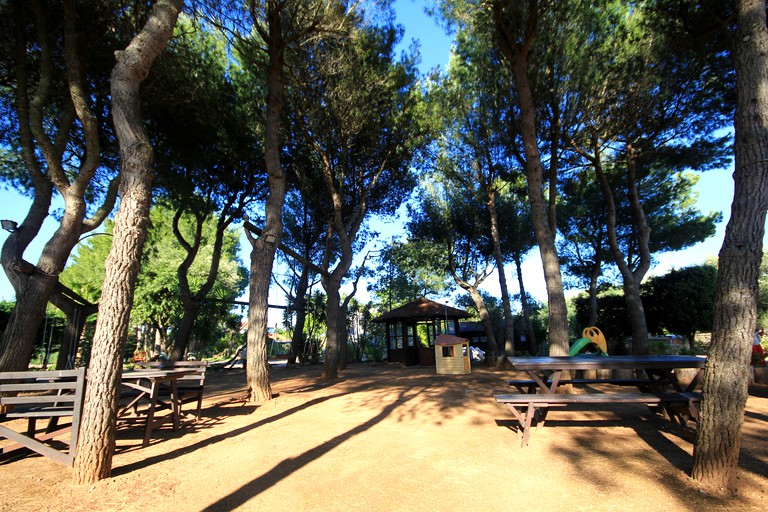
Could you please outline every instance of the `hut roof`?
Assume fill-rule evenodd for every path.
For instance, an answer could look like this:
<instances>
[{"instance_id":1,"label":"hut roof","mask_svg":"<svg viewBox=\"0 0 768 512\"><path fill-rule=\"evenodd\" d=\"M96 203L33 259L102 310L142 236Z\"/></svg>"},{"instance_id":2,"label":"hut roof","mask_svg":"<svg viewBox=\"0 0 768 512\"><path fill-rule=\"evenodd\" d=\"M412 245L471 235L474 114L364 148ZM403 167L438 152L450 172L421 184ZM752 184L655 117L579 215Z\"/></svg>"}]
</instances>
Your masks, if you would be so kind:
<instances>
[{"instance_id":1,"label":"hut roof","mask_svg":"<svg viewBox=\"0 0 768 512\"><path fill-rule=\"evenodd\" d=\"M373 319L374 322L383 322L394 319L423 319L445 317L452 318L467 318L471 316L468 312L433 301L424 298L420 298Z\"/></svg>"},{"instance_id":2,"label":"hut roof","mask_svg":"<svg viewBox=\"0 0 768 512\"><path fill-rule=\"evenodd\" d=\"M434 345L443 345L447 346L454 345L458 345L464 343L470 343L467 339L445 333L439 335L435 338Z\"/></svg>"}]
</instances>

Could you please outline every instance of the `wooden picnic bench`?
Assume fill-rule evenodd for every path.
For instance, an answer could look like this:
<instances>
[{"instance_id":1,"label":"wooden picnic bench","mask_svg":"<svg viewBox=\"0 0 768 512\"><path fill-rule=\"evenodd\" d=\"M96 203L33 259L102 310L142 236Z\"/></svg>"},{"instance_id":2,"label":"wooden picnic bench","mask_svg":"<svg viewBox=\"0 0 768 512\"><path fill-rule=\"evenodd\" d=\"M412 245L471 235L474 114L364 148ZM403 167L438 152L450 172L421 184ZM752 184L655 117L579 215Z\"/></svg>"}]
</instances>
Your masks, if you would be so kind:
<instances>
[{"instance_id":1,"label":"wooden picnic bench","mask_svg":"<svg viewBox=\"0 0 768 512\"><path fill-rule=\"evenodd\" d=\"M178 402L180 407L187 403L196 402L196 408L195 419L199 420L201 413L205 382L206 372L208 365L208 361L187 361L165 362L156 361L158 362L139 362L136 366L140 368L149 369L177 369L192 370L191 372L184 375L177 380ZM167 396L170 392L170 388L164 386L160 394ZM160 404L164 404L161 400Z\"/></svg>"},{"instance_id":2,"label":"wooden picnic bench","mask_svg":"<svg viewBox=\"0 0 768 512\"><path fill-rule=\"evenodd\" d=\"M73 370L6 372L0 373L0 412L0 422L0 438L5 438L17 443L3 447L0 453L5 454L25 448L41 454L67 466L73 466L77 450L77 444L86 379L85 367ZM50 444L69 432L68 450L64 451ZM27 430L21 433L8 425L15 419L27 419ZM43 432L38 432L36 422L40 419L49 419L48 426ZM58 419L70 417L71 422L62 426L58 425Z\"/></svg>"},{"instance_id":3,"label":"wooden picnic bench","mask_svg":"<svg viewBox=\"0 0 768 512\"><path fill-rule=\"evenodd\" d=\"M522 436L522 446L527 446L531 425L543 426L548 408L576 404L597 404L609 407L621 403L641 403L660 409L671 419L685 426L688 420L698 420L698 408L702 395L694 391L707 361L703 358L688 356L650 356L617 356L599 357L589 356L551 357L547 356L533 357L508 357L513 369L524 371L530 376L531 380L509 380L509 384L517 388L520 394L494 394L498 403L506 404L521 425L517 435ZM617 369L643 371L647 379L561 379L565 371L590 370L613 370ZM637 386L643 393L614 392L608 388L605 393L563 394L558 392L559 386L566 384L587 384L602 383L623 386ZM674 372L678 368L696 369L696 374L685 388L678 381Z\"/></svg>"},{"instance_id":4,"label":"wooden picnic bench","mask_svg":"<svg viewBox=\"0 0 768 512\"><path fill-rule=\"evenodd\" d=\"M612 405L622 403L633 403L644 404L649 406L660 405L675 419L684 426L692 414L694 420L698 420L698 405L701 400L701 394L692 392L666 393L661 396L649 393L621 393L556 394L534 394L528 393L506 394L499 394L493 395L496 401L507 406L519 422L518 438L521 439L521 446L527 446L532 426L540 427L544 425L548 408L553 407L577 404L585 404Z\"/></svg>"}]
</instances>

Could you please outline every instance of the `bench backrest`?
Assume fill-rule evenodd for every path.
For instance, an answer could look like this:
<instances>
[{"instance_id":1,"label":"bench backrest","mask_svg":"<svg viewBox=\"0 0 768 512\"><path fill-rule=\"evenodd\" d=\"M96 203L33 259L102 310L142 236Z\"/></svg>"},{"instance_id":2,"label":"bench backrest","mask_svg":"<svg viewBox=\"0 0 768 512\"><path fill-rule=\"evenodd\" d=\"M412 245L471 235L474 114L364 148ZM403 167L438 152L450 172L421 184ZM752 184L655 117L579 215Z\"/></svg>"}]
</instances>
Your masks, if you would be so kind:
<instances>
[{"instance_id":1,"label":"bench backrest","mask_svg":"<svg viewBox=\"0 0 768 512\"><path fill-rule=\"evenodd\" d=\"M156 369L161 368L166 369L173 368L194 370L194 373L182 376L179 380L179 385L186 387L196 385L203 387L205 380L205 376L208 365L208 361L181 361L171 362L155 361L153 362L139 362L135 365L139 368L150 369Z\"/></svg>"},{"instance_id":2,"label":"bench backrest","mask_svg":"<svg viewBox=\"0 0 768 512\"><path fill-rule=\"evenodd\" d=\"M57 415L65 415L67 411L72 412L77 411L78 420L82 404L85 385L85 367L73 370L6 372L0 373L0 405L9 407L8 417L27 417L33 414L24 412L28 409L41 411L39 416L46 417L45 408L57 408Z\"/></svg>"},{"instance_id":3,"label":"bench backrest","mask_svg":"<svg viewBox=\"0 0 768 512\"><path fill-rule=\"evenodd\" d=\"M74 370L5 372L0 373L0 411L8 418L26 418L28 425L26 433L15 430L4 424L0 424L0 437L9 439L19 444L4 447L1 452L9 453L21 448L27 448L68 466L73 466L77 450L77 440L79 431L86 380L86 369L84 367ZM65 452L45 442L69 433L68 452ZM44 435L37 436L34 426L37 419L49 419L49 424ZM71 417L71 424L59 427L58 420L63 417Z\"/></svg>"}]
</instances>

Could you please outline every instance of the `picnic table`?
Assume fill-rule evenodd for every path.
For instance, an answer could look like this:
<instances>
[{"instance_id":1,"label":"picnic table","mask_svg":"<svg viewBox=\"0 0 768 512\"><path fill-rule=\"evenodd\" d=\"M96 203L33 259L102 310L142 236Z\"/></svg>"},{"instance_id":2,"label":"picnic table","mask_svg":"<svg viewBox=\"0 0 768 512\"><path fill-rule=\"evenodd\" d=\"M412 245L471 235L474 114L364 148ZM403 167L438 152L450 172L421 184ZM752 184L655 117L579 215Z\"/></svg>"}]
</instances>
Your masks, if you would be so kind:
<instances>
[{"instance_id":1,"label":"picnic table","mask_svg":"<svg viewBox=\"0 0 768 512\"><path fill-rule=\"evenodd\" d=\"M118 411L118 421L146 421L145 432L142 446L147 446L150 442L152 431L157 427L172 420L174 431L178 431L181 423L181 398L179 394L178 382L182 377L193 374L197 371L193 368L155 368L141 370L123 371L120 384L131 391L128 403L120 407ZM172 410L170 416L156 417L157 410L162 407L168 407ZM170 392L167 402L161 398L161 386L167 386ZM139 412L139 405L142 401L147 401L147 407ZM128 415L133 411L133 416Z\"/></svg>"},{"instance_id":2,"label":"picnic table","mask_svg":"<svg viewBox=\"0 0 768 512\"><path fill-rule=\"evenodd\" d=\"M584 356L556 357L508 357L513 369L524 371L531 377L531 381L509 381L522 390L522 382L530 383L527 393L493 395L498 402L505 404L520 422L518 434L522 439L522 446L527 446L532 424L536 420L538 426L543 426L549 407L584 403L601 404L609 407L621 403L642 403L651 406L660 406L669 417L684 425L690 419L698 420L698 406L702 395L694 391L702 376L706 361L704 357L673 355L648 355L644 356L612 356L606 357ZM639 379L591 379L588 383L599 383L625 385L634 381L641 393L628 393L623 391L580 394L557 394L559 386L564 383L575 383L572 379L562 380L563 372L579 370L612 370L629 368L645 375ZM680 383L675 373L675 369L696 369L695 375L685 387Z\"/></svg>"}]
</instances>

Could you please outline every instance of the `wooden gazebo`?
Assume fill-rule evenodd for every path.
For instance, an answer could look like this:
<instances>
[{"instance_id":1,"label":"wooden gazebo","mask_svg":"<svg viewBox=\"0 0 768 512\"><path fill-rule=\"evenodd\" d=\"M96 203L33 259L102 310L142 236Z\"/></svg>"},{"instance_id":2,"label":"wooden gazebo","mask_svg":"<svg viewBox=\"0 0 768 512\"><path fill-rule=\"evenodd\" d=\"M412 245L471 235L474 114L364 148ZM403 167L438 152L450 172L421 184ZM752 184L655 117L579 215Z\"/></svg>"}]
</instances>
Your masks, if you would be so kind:
<instances>
[{"instance_id":1,"label":"wooden gazebo","mask_svg":"<svg viewBox=\"0 0 768 512\"><path fill-rule=\"evenodd\" d=\"M457 335L459 331L459 319L471 317L468 312L433 301L424 298L420 298L375 318L373 322L385 322L387 335L387 353L389 362L398 362L408 365L435 365L434 340L440 334L445 333Z\"/></svg>"}]
</instances>

